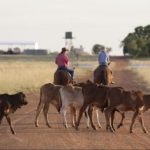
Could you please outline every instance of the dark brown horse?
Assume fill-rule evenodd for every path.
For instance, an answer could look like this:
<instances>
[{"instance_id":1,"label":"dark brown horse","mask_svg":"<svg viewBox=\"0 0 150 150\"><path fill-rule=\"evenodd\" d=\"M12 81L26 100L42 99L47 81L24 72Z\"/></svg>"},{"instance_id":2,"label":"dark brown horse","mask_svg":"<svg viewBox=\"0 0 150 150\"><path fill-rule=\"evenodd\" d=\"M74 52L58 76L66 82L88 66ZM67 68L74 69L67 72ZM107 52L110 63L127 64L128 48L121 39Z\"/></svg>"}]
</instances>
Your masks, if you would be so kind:
<instances>
[{"instance_id":1,"label":"dark brown horse","mask_svg":"<svg viewBox=\"0 0 150 150\"><path fill-rule=\"evenodd\" d=\"M94 71L94 83L106 85L110 85L112 82L112 77L113 79L112 72L109 68L108 66L102 65L103 66L98 66Z\"/></svg>"},{"instance_id":2,"label":"dark brown horse","mask_svg":"<svg viewBox=\"0 0 150 150\"><path fill-rule=\"evenodd\" d=\"M54 74L54 84L59 85L66 85L72 81L70 73L64 70L56 70L56 72Z\"/></svg>"}]
</instances>

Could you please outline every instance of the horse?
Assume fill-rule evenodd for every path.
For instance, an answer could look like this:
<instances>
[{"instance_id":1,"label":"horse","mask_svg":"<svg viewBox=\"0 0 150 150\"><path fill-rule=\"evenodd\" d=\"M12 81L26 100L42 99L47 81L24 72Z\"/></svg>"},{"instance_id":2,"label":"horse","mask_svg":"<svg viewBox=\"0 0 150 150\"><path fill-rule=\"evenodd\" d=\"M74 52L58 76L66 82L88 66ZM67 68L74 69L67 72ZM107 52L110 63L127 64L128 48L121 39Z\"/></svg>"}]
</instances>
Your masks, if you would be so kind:
<instances>
[{"instance_id":1,"label":"horse","mask_svg":"<svg viewBox=\"0 0 150 150\"><path fill-rule=\"evenodd\" d=\"M72 79L70 73L64 70L58 70L58 68L54 74L54 82L53 83L57 85L63 85L63 86L67 85L72 82Z\"/></svg>"},{"instance_id":2,"label":"horse","mask_svg":"<svg viewBox=\"0 0 150 150\"><path fill-rule=\"evenodd\" d=\"M105 65L101 65L97 67L94 71L94 83L106 85L108 85L112 84L112 80L113 76L112 77L112 72L109 68L109 67Z\"/></svg>"}]
</instances>

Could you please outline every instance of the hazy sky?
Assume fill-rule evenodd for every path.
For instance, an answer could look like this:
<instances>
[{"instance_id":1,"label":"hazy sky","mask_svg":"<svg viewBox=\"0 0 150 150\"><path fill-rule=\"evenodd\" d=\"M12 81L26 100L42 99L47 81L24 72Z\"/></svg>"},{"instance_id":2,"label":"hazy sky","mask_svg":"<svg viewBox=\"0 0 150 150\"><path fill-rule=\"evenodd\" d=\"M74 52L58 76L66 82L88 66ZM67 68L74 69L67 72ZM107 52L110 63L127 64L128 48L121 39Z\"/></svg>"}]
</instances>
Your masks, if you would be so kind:
<instances>
[{"instance_id":1,"label":"hazy sky","mask_svg":"<svg viewBox=\"0 0 150 150\"><path fill-rule=\"evenodd\" d=\"M87 52L91 51L93 45L97 43L102 44L113 48L113 54L121 54L121 48L119 48L120 43L123 39L129 32L133 32L135 27L140 26L145 26L150 24L150 0L0 0L0 41L37 41L39 44L39 48L45 48L50 49L53 51L60 51L61 47L65 45L64 37L66 31L72 31L75 38L73 41L75 47L82 45Z\"/></svg>"}]
</instances>

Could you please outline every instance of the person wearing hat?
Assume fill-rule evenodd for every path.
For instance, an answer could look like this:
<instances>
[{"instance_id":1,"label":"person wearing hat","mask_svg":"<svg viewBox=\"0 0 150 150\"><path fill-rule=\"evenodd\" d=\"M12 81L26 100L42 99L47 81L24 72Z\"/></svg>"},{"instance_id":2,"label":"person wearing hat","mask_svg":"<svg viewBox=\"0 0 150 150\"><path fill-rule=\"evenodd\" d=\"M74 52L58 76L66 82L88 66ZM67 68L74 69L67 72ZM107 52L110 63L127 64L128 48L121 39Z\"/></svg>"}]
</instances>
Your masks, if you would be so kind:
<instances>
[{"instance_id":1,"label":"person wearing hat","mask_svg":"<svg viewBox=\"0 0 150 150\"><path fill-rule=\"evenodd\" d=\"M110 63L110 61L108 53L106 52L106 48L104 48L99 52L98 59L99 65L103 65L108 66Z\"/></svg>"},{"instance_id":2,"label":"person wearing hat","mask_svg":"<svg viewBox=\"0 0 150 150\"><path fill-rule=\"evenodd\" d=\"M59 71L60 70L64 70L70 73L70 74L72 78L73 81L74 71L74 70L68 68L68 64L69 60L67 54L66 56L66 51L68 51L68 48L67 50L64 46L61 51L56 57L55 62L58 66Z\"/></svg>"},{"instance_id":3,"label":"person wearing hat","mask_svg":"<svg viewBox=\"0 0 150 150\"><path fill-rule=\"evenodd\" d=\"M99 52L98 57L99 66L109 66L110 65L110 61L109 56L107 52L107 50L104 46L103 49ZM112 71L109 67L109 69L112 75ZM115 83L113 80L111 84L114 84ZM94 76L95 78L95 74L94 72Z\"/></svg>"}]
</instances>

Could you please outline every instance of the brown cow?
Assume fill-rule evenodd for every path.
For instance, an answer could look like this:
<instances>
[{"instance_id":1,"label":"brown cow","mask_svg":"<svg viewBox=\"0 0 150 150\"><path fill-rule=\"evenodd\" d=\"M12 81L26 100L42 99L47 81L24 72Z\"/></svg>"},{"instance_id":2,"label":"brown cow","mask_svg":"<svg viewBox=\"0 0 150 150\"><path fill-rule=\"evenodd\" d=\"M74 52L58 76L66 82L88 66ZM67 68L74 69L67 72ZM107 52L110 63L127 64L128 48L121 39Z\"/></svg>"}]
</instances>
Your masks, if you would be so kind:
<instances>
[{"instance_id":1,"label":"brown cow","mask_svg":"<svg viewBox=\"0 0 150 150\"><path fill-rule=\"evenodd\" d=\"M150 95L144 95L144 112L148 110L149 108L150 110Z\"/></svg>"},{"instance_id":2,"label":"brown cow","mask_svg":"<svg viewBox=\"0 0 150 150\"><path fill-rule=\"evenodd\" d=\"M114 132L114 130L110 122L110 120L113 110L116 109L120 111L134 111L134 113L130 127L130 133L134 132L133 131L133 125L137 116L139 117L139 121L141 124L142 128L145 134L147 131L145 127L144 126L143 120L141 114L142 116L142 112L144 109L144 101L143 96L144 96L142 92L140 91L124 91L126 90L113 87L109 89L107 100L107 108L105 109L106 125L106 129L112 131L110 132Z\"/></svg>"},{"instance_id":3,"label":"brown cow","mask_svg":"<svg viewBox=\"0 0 150 150\"><path fill-rule=\"evenodd\" d=\"M35 120L35 126L38 127L38 117L42 109L43 109L44 116L45 118L46 124L49 128L51 127L48 121L47 114L48 116L49 105L52 104L57 110L59 113L62 104L61 103L59 91L59 89L63 86L59 85L55 85L51 83L50 83L43 85L40 89L40 100L37 108Z\"/></svg>"},{"instance_id":4,"label":"brown cow","mask_svg":"<svg viewBox=\"0 0 150 150\"><path fill-rule=\"evenodd\" d=\"M107 92L109 88L108 86L100 85L93 83L89 81L86 83L79 83L75 85L82 87L83 94L84 98L84 103L79 112L78 121L77 119L76 128L77 130L83 113L87 108L88 107L90 108L88 112L89 114L90 122L93 129L96 130L96 128L94 124L93 125L92 114L92 109L93 111L92 105L96 106L100 108L105 108L107 103L107 99L106 101L107 96Z\"/></svg>"},{"instance_id":5,"label":"brown cow","mask_svg":"<svg viewBox=\"0 0 150 150\"><path fill-rule=\"evenodd\" d=\"M1 122L4 116L5 116L10 127L12 134L15 134L15 132L11 124L11 120L9 116L10 114L15 112L18 108L22 108L20 107L27 104L27 103L25 94L22 92L17 93L12 95L6 94L0 94L0 125L1 123Z\"/></svg>"},{"instance_id":6,"label":"brown cow","mask_svg":"<svg viewBox=\"0 0 150 150\"><path fill-rule=\"evenodd\" d=\"M144 107L143 112L148 111L146 110L150 109L150 95L144 95ZM116 127L119 128L122 126L123 126L123 122L125 118L125 114L123 111L121 120L118 126ZM114 115L114 111L112 115L114 116ZM114 118L113 116L112 122L114 119ZM113 122L112 123L113 126Z\"/></svg>"}]
</instances>

